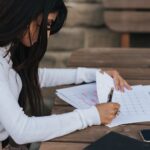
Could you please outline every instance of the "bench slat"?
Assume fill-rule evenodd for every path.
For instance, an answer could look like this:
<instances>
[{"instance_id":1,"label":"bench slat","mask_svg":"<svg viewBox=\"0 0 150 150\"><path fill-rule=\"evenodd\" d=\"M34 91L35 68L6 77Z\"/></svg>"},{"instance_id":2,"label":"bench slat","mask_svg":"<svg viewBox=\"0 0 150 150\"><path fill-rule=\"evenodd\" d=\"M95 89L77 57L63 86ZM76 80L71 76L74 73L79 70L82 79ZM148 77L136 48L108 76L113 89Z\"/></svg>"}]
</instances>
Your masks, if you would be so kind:
<instances>
[{"instance_id":1,"label":"bench slat","mask_svg":"<svg viewBox=\"0 0 150 150\"><path fill-rule=\"evenodd\" d=\"M79 49L73 52L74 53L82 52L86 53L84 52L93 53L110 53L114 54L117 53L117 54L119 53L124 54L128 53L133 54L139 53L140 54L150 54L150 48L117 48L119 47L112 48L114 47L110 48L98 48L100 47L96 48L96 47L94 48L87 48Z\"/></svg>"},{"instance_id":2,"label":"bench slat","mask_svg":"<svg viewBox=\"0 0 150 150\"><path fill-rule=\"evenodd\" d=\"M46 142L42 143L42 144L40 148L40 150L82 150L89 144L85 143L71 143L57 142Z\"/></svg>"},{"instance_id":3,"label":"bench slat","mask_svg":"<svg viewBox=\"0 0 150 150\"><path fill-rule=\"evenodd\" d=\"M137 58L137 60L133 57L132 59L128 59L120 58L123 60L113 60L116 58L110 58L98 57L97 60L94 56L93 59L95 58L95 60L90 59L90 57L85 57L85 56L83 57L81 56L83 60L80 60L80 57L74 57L75 59L71 61L70 60L70 64L69 66L75 67L79 66L92 67L104 67L102 68L106 67L121 68L121 67L126 68L135 68L139 67L144 68L149 68L150 66L150 59L146 59L138 60ZM78 58L78 62L77 60ZM90 60L90 64L89 62Z\"/></svg>"},{"instance_id":4,"label":"bench slat","mask_svg":"<svg viewBox=\"0 0 150 150\"><path fill-rule=\"evenodd\" d=\"M111 30L119 32L137 32L150 32L150 12L134 11L105 11L104 14L105 22L106 24Z\"/></svg>"},{"instance_id":5,"label":"bench slat","mask_svg":"<svg viewBox=\"0 0 150 150\"><path fill-rule=\"evenodd\" d=\"M104 7L106 8L110 8L123 9L149 9L150 7L150 1L148 0L103 0Z\"/></svg>"},{"instance_id":6,"label":"bench slat","mask_svg":"<svg viewBox=\"0 0 150 150\"><path fill-rule=\"evenodd\" d=\"M69 61L69 67L81 67L79 66L86 67L103 67L124 68L150 68L150 49L123 49L117 48L113 49L109 48L93 48L89 49L82 49L78 50L73 53L72 54Z\"/></svg>"}]
</instances>

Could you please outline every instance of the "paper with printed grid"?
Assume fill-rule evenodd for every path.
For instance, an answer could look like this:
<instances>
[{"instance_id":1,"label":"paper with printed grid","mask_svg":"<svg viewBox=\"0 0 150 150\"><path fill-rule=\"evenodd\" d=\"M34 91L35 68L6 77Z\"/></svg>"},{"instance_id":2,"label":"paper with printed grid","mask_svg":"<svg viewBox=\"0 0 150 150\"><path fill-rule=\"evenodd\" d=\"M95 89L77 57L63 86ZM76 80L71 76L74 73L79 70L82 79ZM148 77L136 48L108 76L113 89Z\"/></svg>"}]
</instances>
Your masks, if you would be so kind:
<instances>
[{"instance_id":1,"label":"paper with printed grid","mask_svg":"<svg viewBox=\"0 0 150 150\"><path fill-rule=\"evenodd\" d=\"M132 90L127 90L123 93L115 90L113 96L112 101L120 104L120 112L118 116L113 120L111 124L107 125L110 127L119 126L117 125L126 124L140 122L145 122L150 121L150 86L145 86L139 85L137 86L132 86ZM108 100L108 94L110 91L112 87L114 87L113 79L105 73L103 73L97 72L96 83L87 84L75 86L73 87L61 89L57 90L57 95L62 99L76 108L83 109L88 108L99 103L106 103Z\"/></svg>"}]
</instances>

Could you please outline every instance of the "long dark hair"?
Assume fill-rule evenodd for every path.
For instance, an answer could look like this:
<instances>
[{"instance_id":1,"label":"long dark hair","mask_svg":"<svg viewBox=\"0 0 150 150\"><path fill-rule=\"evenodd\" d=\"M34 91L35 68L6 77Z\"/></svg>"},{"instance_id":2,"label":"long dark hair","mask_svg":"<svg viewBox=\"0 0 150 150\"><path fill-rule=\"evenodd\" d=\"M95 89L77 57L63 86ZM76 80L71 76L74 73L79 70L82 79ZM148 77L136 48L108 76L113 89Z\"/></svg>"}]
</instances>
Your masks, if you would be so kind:
<instances>
[{"instance_id":1,"label":"long dark hair","mask_svg":"<svg viewBox=\"0 0 150 150\"><path fill-rule=\"evenodd\" d=\"M51 28L51 35L59 31L63 25L67 15L67 10L63 0L0 0L0 11L1 9L0 18L0 47L5 46L11 44L9 51L11 55L11 59L13 63L13 69L20 75L22 82L22 89L19 98L19 102L20 106L24 109L25 113L32 116L39 116L44 115L44 105L39 83L38 72L39 63L43 57L47 48L47 20L49 12L58 12L58 15L56 19ZM36 19L41 13L43 17L41 25L37 42L31 47L25 47L20 41L20 39L27 30L31 22Z\"/></svg>"}]
</instances>

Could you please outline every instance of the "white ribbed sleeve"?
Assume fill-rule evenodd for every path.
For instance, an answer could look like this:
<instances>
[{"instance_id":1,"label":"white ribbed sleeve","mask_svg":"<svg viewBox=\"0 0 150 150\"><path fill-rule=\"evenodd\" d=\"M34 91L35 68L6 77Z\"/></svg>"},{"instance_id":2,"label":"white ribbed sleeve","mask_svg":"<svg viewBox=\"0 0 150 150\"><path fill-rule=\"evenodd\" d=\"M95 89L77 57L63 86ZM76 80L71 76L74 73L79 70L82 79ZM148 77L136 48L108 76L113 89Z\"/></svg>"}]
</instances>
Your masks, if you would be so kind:
<instances>
[{"instance_id":1,"label":"white ribbed sleeve","mask_svg":"<svg viewBox=\"0 0 150 150\"><path fill-rule=\"evenodd\" d=\"M91 68L85 68L69 69L50 69L42 68L44 69L39 69L39 79L41 87L48 87L60 85L75 84L79 84L83 82L90 83L88 82L92 82L96 80L96 71L99 69Z\"/></svg>"},{"instance_id":2,"label":"white ribbed sleeve","mask_svg":"<svg viewBox=\"0 0 150 150\"><path fill-rule=\"evenodd\" d=\"M96 125L100 125L100 120L98 112L95 106L88 109L80 110L78 109L72 112L59 115L54 115L43 117L30 117L25 114L23 110L18 103L18 96L20 91L19 87L21 87L21 83L16 81L17 74L13 69L9 67L5 60L1 60L4 58L0 58L0 122L6 131L18 144L22 144L40 141L44 141L49 140L56 137L62 136L77 130L83 129L89 126ZM41 86L53 86L63 84L80 83L84 81L89 82L95 80L95 70L91 71L87 69L83 69L61 70L45 69L40 71L40 78ZM3 132L0 132L0 137L2 140Z\"/></svg>"}]
</instances>

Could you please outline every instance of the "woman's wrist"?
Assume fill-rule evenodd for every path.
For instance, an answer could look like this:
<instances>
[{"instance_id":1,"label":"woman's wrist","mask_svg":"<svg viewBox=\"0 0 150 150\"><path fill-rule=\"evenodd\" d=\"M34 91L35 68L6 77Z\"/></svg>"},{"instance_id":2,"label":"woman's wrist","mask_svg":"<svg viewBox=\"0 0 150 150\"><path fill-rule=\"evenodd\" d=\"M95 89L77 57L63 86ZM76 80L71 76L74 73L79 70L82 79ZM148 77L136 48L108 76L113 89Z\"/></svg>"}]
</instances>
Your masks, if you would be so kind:
<instances>
[{"instance_id":1,"label":"woman's wrist","mask_svg":"<svg viewBox=\"0 0 150 150\"><path fill-rule=\"evenodd\" d=\"M77 84L84 82L88 83L96 81L96 72L101 70L102 69L94 68L85 68L79 67L81 68L77 68L76 83Z\"/></svg>"},{"instance_id":2,"label":"woman's wrist","mask_svg":"<svg viewBox=\"0 0 150 150\"><path fill-rule=\"evenodd\" d=\"M80 115L83 126L83 128L88 127L86 126L99 125L101 124L101 122L98 110L97 110L96 106L92 106L92 107L85 109L78 109L74 110L77 111Z\"/></svg>"}]
</instances>

